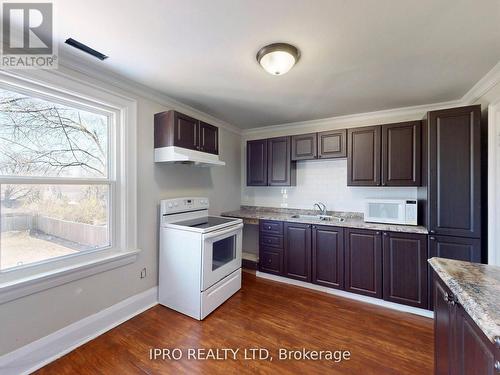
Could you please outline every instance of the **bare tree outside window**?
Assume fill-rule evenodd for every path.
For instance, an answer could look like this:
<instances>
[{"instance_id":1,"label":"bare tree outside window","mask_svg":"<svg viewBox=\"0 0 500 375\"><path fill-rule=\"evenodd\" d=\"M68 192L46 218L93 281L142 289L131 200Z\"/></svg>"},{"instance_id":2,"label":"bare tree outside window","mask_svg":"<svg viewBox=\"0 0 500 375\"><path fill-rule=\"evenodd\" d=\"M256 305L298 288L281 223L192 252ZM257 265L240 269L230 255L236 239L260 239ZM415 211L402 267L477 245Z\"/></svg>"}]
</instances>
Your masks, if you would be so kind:
<instances>
[{"instance_id":1,"label":"bare tree outside window","mask_svg":"<svg viewBox=\"0 0 500 375\"><path fill-rule=\"evenodd\" d=\"M109 209L108 156L108 141L109 117L102 114L79 109L0 88L0 218L0 270L87 250L109 246ZM103 184L67 184L70 179L103 179ZM8 179L21 176L26 183L10 183ZM35 178L42 178L55 181L45 184L40 184Z\"/></svg>"}]
</instances>

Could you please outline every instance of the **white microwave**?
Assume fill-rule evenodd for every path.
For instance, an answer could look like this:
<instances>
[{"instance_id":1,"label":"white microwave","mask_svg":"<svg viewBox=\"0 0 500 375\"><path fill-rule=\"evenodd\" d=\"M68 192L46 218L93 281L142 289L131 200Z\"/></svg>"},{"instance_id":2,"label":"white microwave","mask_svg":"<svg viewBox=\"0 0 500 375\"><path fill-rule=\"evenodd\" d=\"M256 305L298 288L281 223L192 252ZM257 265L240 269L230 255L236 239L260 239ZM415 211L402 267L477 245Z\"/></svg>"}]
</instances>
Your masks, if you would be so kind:
<instances>
[{"instance_id":1,"label":"white microwave","mask_svg":"<svg viewBox=\"0 0 500 375\"><path fill-rule=\"evenodd\" d=\"M413 199L367 199L365 203L364 221L367 222L411 225L418 225L417 200Z\"/></svg>"}]
</instances>

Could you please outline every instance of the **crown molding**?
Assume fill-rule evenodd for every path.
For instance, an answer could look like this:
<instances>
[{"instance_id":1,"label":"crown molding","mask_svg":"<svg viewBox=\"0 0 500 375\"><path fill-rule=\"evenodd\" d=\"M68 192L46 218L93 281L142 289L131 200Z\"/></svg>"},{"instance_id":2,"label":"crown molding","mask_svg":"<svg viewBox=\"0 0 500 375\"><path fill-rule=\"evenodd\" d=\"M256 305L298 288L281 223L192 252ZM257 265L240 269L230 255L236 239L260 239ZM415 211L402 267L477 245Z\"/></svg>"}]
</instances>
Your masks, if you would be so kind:
<instances>
[{"instance_id":1,"label":"crown molding","mask_svg":"<svg viewBox=\"0 0 500 375\"><path fill-rule=\"evenodd\" d=\"M437 103L397 108L377 111L337 116L307 121L296 122L246 129L241 133L245 136L251 136L255 134L285 131L304 130L322 128L330 128L335 125L345 126L368 121L376 122L378 120L387 121L393 118L398 118L419 119L423 117L425 113L432 110L450 108L463 105L462 99Z\"/></svg>"},{"instance_id":2,"label":"crown molding","mask_svg":"<svg viewBox=\"0 0 500 375\"><path fill-rule=\"evenodd\" d=\"M153 89L112 71L110 69L99 66L89 60L82 58L78 58L72 54L63 51L59 51L59 71L55 71L56 74L69 74L64 72L67 69L77 72L99 82L107 84L126 92L129 95L133 95L147 99L164 106L173 109L178 110L186 114L225 129L236 134L241 135L242 130L238 127L172 98L165 94L157 90Z\"/></svg>"},{"instance_id":3,"label":"crown molding","mask_svg":"<svg viewBox=\"0 0 500 375\"><path fill-rule=\"evenodd\" d=\"M299 131L306 131L309 129L328 128L337 125L341 126L352 125L362 122L371 121L375 122L380 119L389 120L392 118L402 118L414 116L414 118L421 118L429 111L468 105L475 103L496 85L500 83L500 61L484 76L466 93L460 99L444 102L398 108L354 114L344 115L307 121L295 122L246 129L241 132L244 137L250 137L267 133L274 133L284 131L290 132Z\"/></svg>"},{"instance_id":4,"label":"crown molding","mask_svg":"<svg viewBox=\"0 0 500 375\"><path fill-rule=\"evenodd\" d=\"M474 85L461 99L464 105L471 104L476 102L496 85L500 83L500 60L495 66Z\"/></svg>"}]
</instances>

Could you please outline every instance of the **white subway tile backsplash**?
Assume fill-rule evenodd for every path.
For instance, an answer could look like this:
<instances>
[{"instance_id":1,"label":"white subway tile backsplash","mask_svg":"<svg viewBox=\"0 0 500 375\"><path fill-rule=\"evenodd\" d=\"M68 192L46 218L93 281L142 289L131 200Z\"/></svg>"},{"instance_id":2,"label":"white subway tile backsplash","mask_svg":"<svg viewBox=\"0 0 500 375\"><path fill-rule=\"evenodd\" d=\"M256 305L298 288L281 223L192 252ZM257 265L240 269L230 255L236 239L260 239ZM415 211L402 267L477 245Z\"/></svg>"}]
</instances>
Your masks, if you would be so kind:
<instances>
[{"instance_id":1,"label":"white subway tile backsplash","mask_svg":"<svg viewBox=\"0 0 500 375\"><path fill-rule=\"evenodd\" d=\"M314 203L320 201L327 205L328 210L359 212L364 211L364 199L369 198L417 198L417 188L413 187L347 187L347 163L346 159L334 159L330 160L306 161L297 162L297 185L293 187L246 187L243 182L242 195L242 205L311 209Z\"/></svg>"}]
</instances>

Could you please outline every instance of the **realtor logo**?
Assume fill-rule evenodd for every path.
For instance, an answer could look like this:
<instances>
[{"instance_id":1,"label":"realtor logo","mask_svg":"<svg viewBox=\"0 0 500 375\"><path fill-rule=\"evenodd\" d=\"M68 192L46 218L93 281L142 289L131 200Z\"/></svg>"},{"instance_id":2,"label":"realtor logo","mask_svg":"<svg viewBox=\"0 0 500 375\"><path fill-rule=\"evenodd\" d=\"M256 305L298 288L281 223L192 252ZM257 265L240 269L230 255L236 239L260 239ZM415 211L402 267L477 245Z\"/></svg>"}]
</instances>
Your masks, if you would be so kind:
<instances>
[{"instance_id":1,"label":"realtor logo","mask_svg":"<svg viewBox=\"0 0 500 375\"><path fill-rule=\"evenodd\" d=\"M40 68L44 69L57 68L57 57L55 53L55 49L53 23L53 3L26 3L4 2L2 5L2 49L1 66L4 68L23 69L30 68Z\"/></svg>"}]
</instances>

